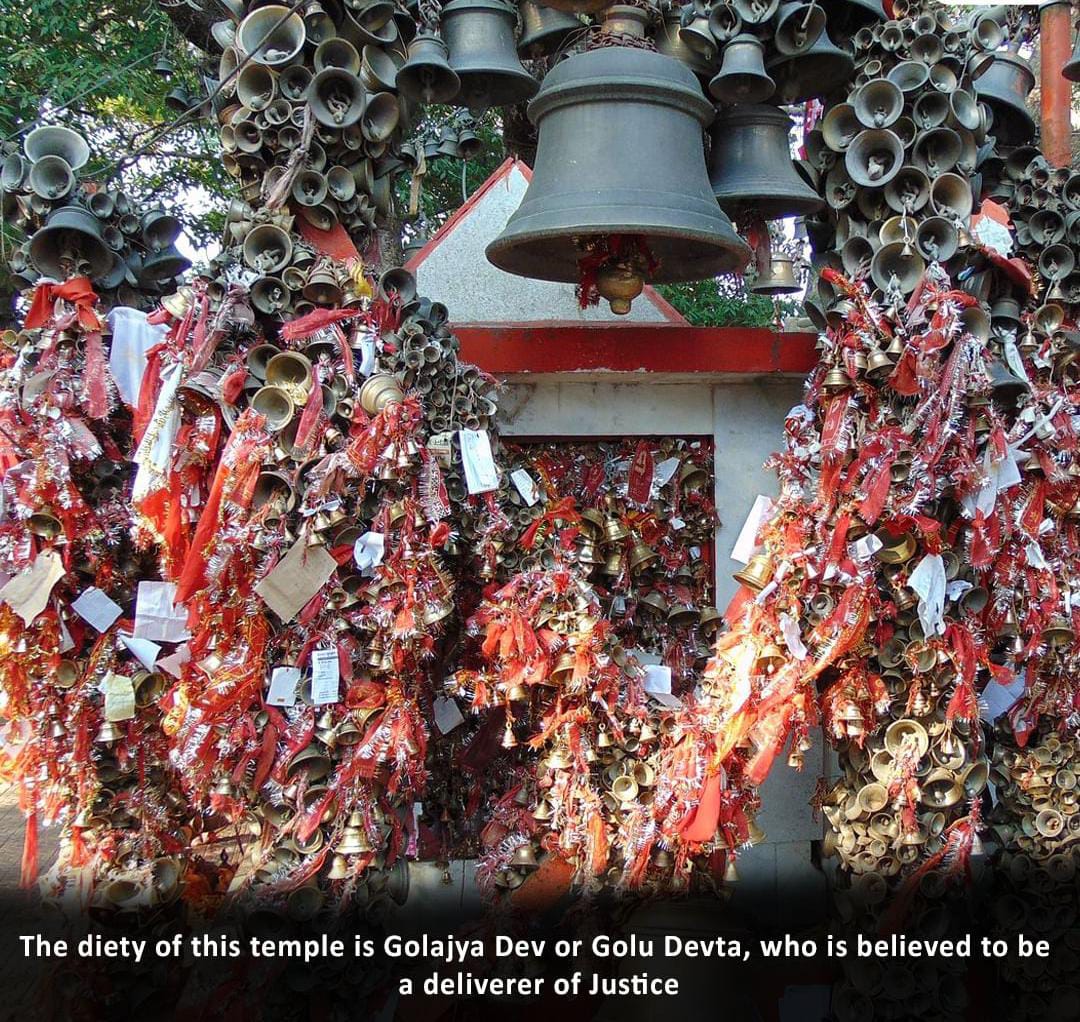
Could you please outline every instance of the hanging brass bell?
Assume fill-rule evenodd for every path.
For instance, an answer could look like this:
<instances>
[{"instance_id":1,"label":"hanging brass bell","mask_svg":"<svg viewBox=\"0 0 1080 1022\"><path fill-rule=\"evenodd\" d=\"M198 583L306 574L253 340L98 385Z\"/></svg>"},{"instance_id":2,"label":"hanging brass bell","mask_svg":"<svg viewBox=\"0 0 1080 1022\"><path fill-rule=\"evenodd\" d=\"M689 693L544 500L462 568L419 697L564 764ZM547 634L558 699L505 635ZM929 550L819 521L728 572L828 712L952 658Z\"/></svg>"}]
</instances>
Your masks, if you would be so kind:
<instances>
[{"instance_id":1,"label":"hanging brass bell","mask_svg":"<svg viewBox=\"0 0 1080 1022\"><path fill-rule=\"evenodd\" d=\"M999 143L1018 146L1027 144L1035 135L1036 126L1033 118L1027 107L1027 98L1035 84L1035 77L1028 62L1016 52L996 52L988 69L976 80L975 89L978 100L987 104L993 114L993 131Z\"/></svg>"},{"instance_id":2,"label":"hanging brass bell","mask_svg":"<svg viewBox=\"0 0 1080 1022\"><path fill-rule=\"evenodd\" d=\"M780 4L774 35L774 40L777 50L782 54L790 56L806 51L814 43L826 27L826 14L824 9L816 3L804 3L795 1Z\"/></svg>"},{"instance_id":3,"label":"hanging brass bell","mask_svg":"<svg viewBox=\"0 0 1080 1022\"><path fill-rule=\"evenodd\" d=\"M904 161L904 147L899 137L890 129L864 129L850 144L845 153L845 166L850 177L858 185L868 188L883 187L899 173Z\"/></svg>"},{"instance_id":4,"label":"hanging brass bell","mask_svg":"<svg viewBox=\"0 0 1080 1022\"><path fill-rule=\"evenodd\" d=\"M639 539L632 547L629 558L631 573L636 574L644 570L658 560L658 553Z\"/></svg>"},{"instance_id":5,"label":"hanging brass bell","mask_svg":"<svg viewBox=\"0 0 1080 1022\"><path fill-rule=\"evenodd\" d=\"M45 225L36 231L31 238L29 251L30 261L39 273L63 282L70 274L79 273L94 278L102 277L113 266L113 255L103 240L101 223L92 213L80 206L62 206L49 215Z\"/></svg>"},{"instance_id":6,"label":"hanging brass bell","mask_svg":"<svg viewBox=\"0 0 1080 1022\"><path fill-rule=\"evenodd\" d=\"M735 580L756 592L761 591L772 579L775 569L772 559L767 553L757 553L752 556L749 562L741 569L733 574Z\"/></svg>"},{"instance_id":7,"label":"hanging brass bell","mask_svg":"<svg viewBox=\"0 0 1080 1022\"><path fill-rule=\"evenodd\" d=\"M75 177L71 168L63 158L58 156L47 156L32 165L28 180L29 187L38 196L51 201L56 201L68 195L75 185Z\"/></svg>"},{"instance_id":8,"label":"hanging brass bell","mask_svg":"<svg viewBox=\"0 0 1080 1022\"><path fill-rule=\"evenodd\" d=\"M850 54L833 43L826 27L821 32L810 46L791 56L781 55L766 66L777 84L776 95L784 104L801 102L814 97L828 94L839 85L848 80L854 68L854 62Z\"/></svg>"},{"instance_id":9,"label":"hanging brass bell","mask_svg":"<svg viewBox=\"0 0 1080 1022\"><path fill-rule=\"evenodd\" d=\"M449 53L449 64L460 80L459 101L475 115L482 114L487 108L513 105L530 99L540 86L518 60L514 43L516 13L514 8L501 0L451 0L442 9L440 25Z\"/></svg>"},{"instance_id":10,"label":"hanging brass bell","mask_svg":"<svg viewBox=\"0 0 1080 1022\"><path fill-rule=\"evenodd\" d=\"M770 642L759 651L754 663L754 674L771 674L783 667L787 659L783 651L777 644Z\"/></svg>"},{"instance_id":11,"label":"hanging brass bell","mask_svg":"<svg viewBox=\"0 0 1080 1022\"><path fill-rule=\"evenodd\" d=\"M367 93L358 76L349 71L339 68L330 67L315 75L308 90L308 105L317 122L328 127L341 129L359 123L367 104Z\"/></svg>"},{"instance_id":12,"label":"hanging brass bell","mask_svg":"<svg viewBox=\"0 0 1080 1022\"><path fill-rule=\"evenodd\" d=\"M764 48L762 42L752 35L744 34L733 38L724 46L722 67L709 83L708 88L711 96L724 103L762 103L775 92L775 84L765 71L763 58Z\"/></svg>"},{"instance_id":13,"label":"hanging brass bell","mask_svg":"<svg viewBox=\"0 0 1080 1022\"><path fill-rule=\"evenodd\" d=\"M368 377L360 390L359 397L361 405L369 415L376 415L392 403L399 403L405 398L400 384L395 377L384 373L375 373Z\"/></svg>"},{"instance_id":14,"label":"hanging brass bell","mask_svg":"<svg viewBox=\"0 0 1080 1022\"><path fill-rule=\"evenodd\" d=\"M526 842L518 847L511 856L511 863L515 868L522 869L531 869L535 868L539 865L535 856L535 851L531 842Z\"/></svg>"},{"instance_id":15,"label":"hanging brass bell","mask_svg":"<svg viewBox=\"0 0 1080 1022\"><path fill-rule=\"evenodd\" d=\"M904 295L911 294L919 283L925 270L925 261L919 252L912 245L900 241L881 246L871 260L871 277L877 287L887 293L892 289L897 289Z\"/></svg>"},{"instance_id":16,"label":"hanging brass bell","mask_svg":"<svg viewBox=\"0 0 1080 1022\"><path fill-rule=\"evenodd\" d=\"M460 88L460 79L449 64L446 44L437 36L423 29L409 44L407 60L397 72L396 85L401 94L411 100L428 105L435 103L448 103L456 96Z\"/></svg>"},{"instance_id":17,"label":"hanging brass bell","mask_svg":"<svg viewBox=\"0 0 1080 1022\"><path fill-rule=\"evenodd\" d=\"M748 289L751 293L769 296L777 296L796 293L802 289L794 274L792 257L782 253L771 253L768 269L754 280Z\"/></svg>"},{"instance_id":18,"label":"hanging brass bell","mask_svg":"<svg viewBox=\"0 0 1080 1022\"><path fill-rule=\"evenodd\" d=\"M878 78L867 82L857 90L851 101L856 116L864 128L878 129L889 128L899 119L904 110L904 94L896 84L885 78Z\"/></svg>"},{"instance_id":19,"label":"hanging brass bell","mask_svg":"<svg viewBox=\"0 0 1080 1022\"><path fill-rule=\"evenodd\" d=\"M540 279L580 283L583 247L608 242L612 236L637 238L658 266L641 275L660 282L701 279L743 267L750 251L736 235L709 190L699 136L713 114L690 70L674 59L633 47L606 47L575 55L553 67L528 112L540 132L533 177L523 201L500 236L487 246L488 261L508 272ZM649 151L679 162L661 171L640 151L640 138L651 140ZM577 156L571 165L564 156L570 150Z\"/></svg>"},{"instance_id":20,"label":"hanging brass bell","mask_svg":"<svg viewBox=\"0 0 1080 1022\"><path fill-rule=\"evenodd\" d=\"M254 63L274 66L290 64L301 52L306 39L306 28L302 16L284 5L271 4L258 7L241 20L236 30L235 43L242 54L253 59Z\"/></svg>"},{"instance_id":21,"label":"hanging brass bell","mask_svg":"<svg viewBox=\"0 0 1080 1022\"><path fill-rule=\"evenodd\" d=\"M722 111L711 128L712 145L709 161L711 189L722 209L731 216L754 214L768 220L788 216L804 216L819 210L825 203L801 178L792 164L788 138L791 126L790 116L772 105L747 103Z\"/></svg>"},{"instance_id":22,"label":"hanging brass bell","mask_svg":"<svg viewBox=\"0 0 1080 1022\"><path fill-rule=\"evenodd\" d=\"M572 15L532 0L519 0L518 9L521 22L521 34L517 42L517 52L521 58L536 59L553 54L560 49L570 36L581 31L584 27L581 21Z\"/></svg>"}]
</instances>

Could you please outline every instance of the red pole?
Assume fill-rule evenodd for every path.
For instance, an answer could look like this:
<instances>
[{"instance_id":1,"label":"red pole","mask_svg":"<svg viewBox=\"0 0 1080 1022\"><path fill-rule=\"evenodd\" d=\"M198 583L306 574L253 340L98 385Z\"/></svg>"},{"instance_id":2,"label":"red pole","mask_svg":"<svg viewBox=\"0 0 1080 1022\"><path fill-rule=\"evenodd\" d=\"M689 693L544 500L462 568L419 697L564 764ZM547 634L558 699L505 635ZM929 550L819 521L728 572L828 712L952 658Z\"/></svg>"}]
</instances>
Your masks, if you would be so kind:
<instances>
[{"instance_id":1,"label":"red pole","mask_svg":"<svg viewBox=\"0 0 1080 1022\"><path fill-rule=\"evenodd\" d=\"M1052 0L1041 5L1040 45L1041 51L1041 143L1045 157L1053 166L1068 166L1071 158L1071 84L1061 72L1071 53L1071 28L1070 5L1066 0Z\"/></svg>"}]
</instances>

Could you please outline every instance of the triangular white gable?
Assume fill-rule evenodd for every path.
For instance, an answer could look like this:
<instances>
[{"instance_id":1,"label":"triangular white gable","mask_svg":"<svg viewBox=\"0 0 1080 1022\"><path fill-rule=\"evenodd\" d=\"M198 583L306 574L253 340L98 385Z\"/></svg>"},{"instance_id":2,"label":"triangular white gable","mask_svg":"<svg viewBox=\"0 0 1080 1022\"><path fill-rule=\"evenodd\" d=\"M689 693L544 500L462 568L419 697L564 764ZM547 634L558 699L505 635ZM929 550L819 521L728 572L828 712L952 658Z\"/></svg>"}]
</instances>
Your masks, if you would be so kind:
<instances>
[{"instance_id":1,"label":"triangular white gable","mask_svg":"<svg viewBox=\"0 0 1080 1022\"><path fill-rule=\"evenodd\" d=\"M528 186L528 167L508 159L407 265L416 275L420 292L446 304L455 323L528 323L558 321L686 323L651 287L635 300L628 316L615 317L605 304L580 310L573 285L528 279L503 272L489 263L485 255L486 245L500 234L509 218L518 207Z\"/></svg>"}]
</instances>

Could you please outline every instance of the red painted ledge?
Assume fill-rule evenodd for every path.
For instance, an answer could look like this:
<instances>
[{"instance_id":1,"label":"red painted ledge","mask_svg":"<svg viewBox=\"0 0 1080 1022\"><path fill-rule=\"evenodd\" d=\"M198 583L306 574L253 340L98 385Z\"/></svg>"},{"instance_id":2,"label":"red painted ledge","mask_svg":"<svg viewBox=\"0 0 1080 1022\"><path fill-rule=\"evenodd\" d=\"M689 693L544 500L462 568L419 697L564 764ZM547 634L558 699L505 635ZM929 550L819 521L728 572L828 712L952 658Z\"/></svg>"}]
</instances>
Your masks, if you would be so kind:
<instances>
[{"instance_id":1,"label":"red painted ledge","mask_svg":"<svg viewBox=\"0 0 1080 1022\"><path fill-rule=\"evenodd\" d=\"M495 375L539 373L608 372L644 372L694 374L807 374L817 362L813 333L778 333L766 328L709 328L662 324L615 324L550 322L514 324L454 324L453 330L460 339L462 358Z\"/></svg>"}]
</instances>

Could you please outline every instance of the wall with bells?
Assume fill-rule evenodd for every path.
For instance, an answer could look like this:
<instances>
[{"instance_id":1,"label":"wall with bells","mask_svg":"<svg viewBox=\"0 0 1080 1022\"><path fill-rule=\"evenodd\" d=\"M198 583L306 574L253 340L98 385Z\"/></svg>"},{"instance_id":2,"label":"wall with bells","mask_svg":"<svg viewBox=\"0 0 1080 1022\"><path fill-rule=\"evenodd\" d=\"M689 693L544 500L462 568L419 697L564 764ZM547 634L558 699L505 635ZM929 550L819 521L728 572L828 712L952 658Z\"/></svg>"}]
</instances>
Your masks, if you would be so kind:
<instances>
[{"instance_id":1,"label":"wall with bells","mask_svg":"<svg viewBox=\"0 0 1080 1022\"><path fill-rule=\"evenodd\" d=\"M723 610L738 588L731 574L741 565L729 556L756 495L776 493L775 477L762 466L781 443L785 414L802 399L803 362L813 357L813 338L806 335L775 335L767 331L719 330L701 332L688 328L642 328L632 331L595 326L577 338L577 360L590 368L567 373L544 355L567 351L569 328L535 326L545 343L536 344L532 329L461 327L462 355L501 377L506 387L500 397L499 430L503 438L581 439L643 435L711 438L714 446L715 504L721 524L715 537L717 607ZM821 911L826 894L823 874L813 866L813 845L824 833L809 804L823 771L822 741L817 741L800 774L779 759L762 789L763 810L759 818L768 838L741 855L733 908L753 896L755 912L771 903L777 924L792 930ZM447 870L430 863L411 863L412 903L440 904L464 914L479 906L471 862L455 862ZM654 356L657 365L676 366L679 372L652 371ZM741 362L743 372L733 371L729 363Z\"/></svg>"}]
</instances>

